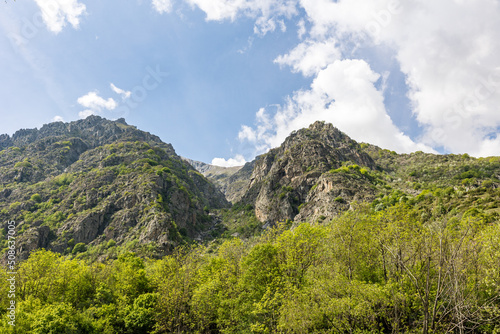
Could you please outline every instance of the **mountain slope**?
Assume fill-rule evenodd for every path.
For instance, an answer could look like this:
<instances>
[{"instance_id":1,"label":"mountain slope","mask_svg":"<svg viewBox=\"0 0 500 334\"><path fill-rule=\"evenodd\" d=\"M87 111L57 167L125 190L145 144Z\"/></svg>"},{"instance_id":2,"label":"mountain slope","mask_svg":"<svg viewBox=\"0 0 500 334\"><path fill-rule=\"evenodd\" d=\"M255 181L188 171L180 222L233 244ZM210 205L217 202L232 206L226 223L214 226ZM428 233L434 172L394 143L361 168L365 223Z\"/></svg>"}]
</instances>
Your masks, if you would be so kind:
<instances>
[{"instance_id":1,"label":"mountain slope","mask_svg":"<svg viewBox=\"0 0 500 334\"><path fill-rule=\"evenodd\" d=\"M96 248L96 254L105 253L109 242L118 246L139 249L152 254L163 254L189 239L202 238L218 225L218 220L208 214L208 208L223 208L229 205L222 194L205 178L177 155L171 145L163 143L159 138L128 125L122 120L113 122L95 116L67 124L59 122L47 125L38 130L22 130L10 137L2 135L0 158L0 221L15 220L21 237L18 242L21 258L25 258L31 250L42 247L63 253L73 252L77 243Z\"/></svg>"},{"instance_id":2,"label":"mountain slope","mask_svg":"<svg viewBox=\"0 0 500 334\"><path fill-rule=\"evenodd\" d=\"M401 154L364 143L360 144L350 138L331 125L323 122L316 122L309 127L293 133L286 139L282 145L257 158L250 164L253 168L250 175L248 168L243 168L230 177L238 180L245 190L237 200L239 207L252 207L258 220L264 223L272 223L285 220L317 222L331 219L341 212L349 209L353 202L369 202L380 208L394 204L394 201L405 201L416 197L425 192L450 188L448 192L457 191L460 197L473 196L468 193L486 187L494 189L500 187L500 159L496 157L476 159L466 155L439 155L417 152L410 154ZM495 200L492 196L486 214L497 214ZM457 198L454 204L460 203Z\"/></svg>"}]
</instances>

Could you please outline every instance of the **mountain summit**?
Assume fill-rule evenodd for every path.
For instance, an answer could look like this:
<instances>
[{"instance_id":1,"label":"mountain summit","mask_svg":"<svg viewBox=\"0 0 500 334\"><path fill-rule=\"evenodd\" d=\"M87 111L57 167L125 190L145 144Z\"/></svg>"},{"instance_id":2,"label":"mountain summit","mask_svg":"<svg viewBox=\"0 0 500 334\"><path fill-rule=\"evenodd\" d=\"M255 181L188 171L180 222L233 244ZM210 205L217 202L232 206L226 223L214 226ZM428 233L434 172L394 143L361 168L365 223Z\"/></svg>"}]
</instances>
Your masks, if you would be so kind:
<instances>
[{"instance_id":1,"label":"mountain summit","mask_svg":"<svg viewBox=\"0 0 500 334\"><path fill-rule=\"evenodd\" d=\"M263 222L270 222L289 219L294 220L316 220L322 216L331 216L343 209L353 200L366 200L373 199L373 192L369 179L354 179L344 174L333 174L328 172L346 165L362 166L371 169L375 169L376 165L372 158L362 150L359 144L330 124L322 122L316 122L309 127L292 133L280 147L271 150L267 153L260 156L252 163L254 166L243 195L239 198L243 203L254 205L256 217ZM238 177L239 171L232 177ZM245 172L244 168L241 173Z\"/></svg>"}]
</instances>

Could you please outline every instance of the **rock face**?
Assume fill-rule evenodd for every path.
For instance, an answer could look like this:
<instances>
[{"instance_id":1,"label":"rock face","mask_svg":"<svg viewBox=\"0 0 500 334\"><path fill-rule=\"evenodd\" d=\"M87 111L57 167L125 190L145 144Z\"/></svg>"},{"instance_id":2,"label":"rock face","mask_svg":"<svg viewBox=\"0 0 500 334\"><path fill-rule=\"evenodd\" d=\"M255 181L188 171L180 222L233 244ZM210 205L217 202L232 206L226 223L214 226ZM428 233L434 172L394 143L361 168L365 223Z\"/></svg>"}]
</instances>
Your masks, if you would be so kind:
<instances>
[{"instance_id":1,"label":"rock face","mask_svg":"<svg viewBox=\"0 0 500 334\"><path fill-rule=\"evenodd\" d=\"M332 218L340 212L344 211L350 208L350 203L355 202L374 201L377 190L374 185L367 179L350 174L340 173L325 173L319 177L315 184L307 194L305 201L302 205L299 213L294 218L295 221L321 221L327 218Z\"/></svg>"},{"instance_id":2,"label":"rock face","mask_svg":"<svg viewBox=\"0 0 500 334\"><path fill-rule=\"evenodd\" d=\"M186 240L199 238L213 228L213 219L207 210L227 207L230 205L220 191L202 175L177 155L171 145L164 143L157 137L127 125L124 120L110 121L91 115L88 119L70 123L59 122L45 125L40 129L18 131L11 137L4 135L0 136L0 200L0 221L16 220L19 236L18 242L20 259L26 258L31 250L43 247L63 253L71 253L73 245L80 243L99 248L111 240L122 246L132 243L138 248L142 246L155 249L156 255L164 254Z\"/></svg>"},{"instance_id":3,"label":"rock face","mask_svg":"<svg viewBox=\"0 0 500 334\"><path fill-rule=\"evenodd\" d=\"M241 203L253 205L258 219L263 222L274 222L288 219L295 220L314 220L322 216L331 217L347 206L352 201L373 198L373 193L368 179L363 179L353 182L344 175L329 175L328 172L347 164L358 165L370 169L375 169L376 165L370 156L362 151L359 144L331 125L320 122L316 122L308 128L300 130L291 134L282 145L257 158L253 163L253 169L241 199ZM243 171L234 174L232 178L238 178ZM298 207L306 209L300 215Z\"/></svg>"}]
</instances>

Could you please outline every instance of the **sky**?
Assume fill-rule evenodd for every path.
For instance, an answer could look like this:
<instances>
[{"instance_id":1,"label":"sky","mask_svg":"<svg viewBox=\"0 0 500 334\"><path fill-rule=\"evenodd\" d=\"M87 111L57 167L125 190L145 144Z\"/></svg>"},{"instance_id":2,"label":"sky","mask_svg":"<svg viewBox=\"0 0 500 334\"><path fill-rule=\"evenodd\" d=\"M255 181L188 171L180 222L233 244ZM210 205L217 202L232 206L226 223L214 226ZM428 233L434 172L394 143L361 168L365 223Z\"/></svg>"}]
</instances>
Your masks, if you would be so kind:
<instances>
[{"instance_id":1,"label":"sky","mask_svg":"<svg viewBox=\"0 0 500 334\"><path fill-rule=\"evenodd\" d=\"M67 0L8 0L0 3L0 133L12 134L22 128L37 128L54 121L74 121L94 114L110 119L125 118L128 123L159 136L164 141L172 144L178 154L192 159L224 166L240 165L281 144L289 134L318 120L329 122L359 142L367 142L401 153L421 151L443 154L468 154L478 157L500 155L500 0L135 0L131 1Z\"/></svg>"}]
</instances>

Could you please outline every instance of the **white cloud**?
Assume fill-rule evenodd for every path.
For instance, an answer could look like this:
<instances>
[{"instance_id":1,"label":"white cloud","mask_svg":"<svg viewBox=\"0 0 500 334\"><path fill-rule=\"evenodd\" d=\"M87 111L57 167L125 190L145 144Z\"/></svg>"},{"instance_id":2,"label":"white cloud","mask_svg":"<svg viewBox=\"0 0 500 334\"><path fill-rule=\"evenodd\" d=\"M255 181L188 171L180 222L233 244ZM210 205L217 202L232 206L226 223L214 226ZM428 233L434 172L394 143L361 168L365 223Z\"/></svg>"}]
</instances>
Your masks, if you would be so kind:
<instances>
[{"instance_id":1,"label":"white cloud","mask_svg":"<svg viewBox=\"0 0 500 334\"><path fill-rule=\"evenodd\" d=\"M170 0L152 0L152 2L153 8L161 14L164 13L169 13L172 9L172 1Z\"/></svg>"},{"instance_id":2,"label":"white cloud","mask_svg":"<svg viewBox=\"0 0 500 334\"><path fill-rule=\"evenodd\" d=\"M473 155L497 155L500 135L500 57L500 3L494 0L231 0L184 0L189 4L204 11L208 21L235 20L243 16L255 21L254 33L261 35L280 29L286 31L286 20L305 12L298 22L297 31L299 39L307 38L287 53L276 58L274 62L315 80L309 89L293 93L286 104L271 115L263 109L257 113L255 127L242 126L238 139L252 143L257 151L276 145L292 130L305 126L318 119L330 121L356 139L369 141L385 147L405 151L421 148L438 147L456 153L468 152ZM424 130L418 139L427 146L415 143L399 131L389 117L385 108L383 94L387 81L385 72L382 78L369 67L378 68L371 57L372 50L384 50L384 54L392 53L406 79L406 84L414 119ZM364 50L364 61L352 59L358 50ZM171 10L170 1L153 0L164 5L165 10ZM343 88L331 78L343 83Z\"/></svg>"},{"instance_id":3,"label":"white cloud","mask_svg":"<svg viewBox=\"0 0 500 334\"><path fill-rule=\"evenodd\" d=\"M245 125L243 125L241 130L238 135L238 138L243 141L243 140L247 140L253 143L255 143L257 140L257 135L255 131L250 127Z\"/></svg>"},{"instance_id":4,"label":"white cloud","mask_svg":"<svg viewBox=\"0 0 500 334\"><path fill-rule=\"evenodd\" d=\"M236 20L240 15L255 19L255 33L264 34L284 26L284 19L297 15L300 9L306 13L298 25L298 38L308 37L289 52L275 59L276 64L290 66L292 71L315 78L311 88L293 93L288 102L272 115L264 110L258 111L255 127L242 126L239 136L239 140L251 142L259 152L277 144L292 130L306 126L318 119L329 121L356 139L372 142L383 147L404 151L437 147L456 153L466 152L478 156L498 154L500 119L500 57L500 2L492 0L408 0L404 1L392 0L269 0L185 0L205 11L208 20ZM421 144L416 143L402 133L392 122L386 111L383 95L386 85L387 72L382 78L369 67L376 57L370 58L373 50L384 50L385 54L392 53L406 79L407 89L415 121L424 129L420 137ZM364 61L352 59L357 50L364 50Z\"/></svg>"},{"instance_id":5,"label":"white cloud","mask_svg":"<svg viewBox=\"0 0 500 334\"><path fill-rule=\"evenodd\" d=\"M247 43L247 45L237 51L238 53L243 54L245 53L252 48L254 40L254 37L249 37Z\"/></svg>"},{"instance_id":6,"label":"white cloud","mask_svg":"<svg viewBox=\"0 0 500 334\"><path fill-rule=\"evenodd\" d=\"M323 120L333 124L356 140L368 142L387 148L402 152L421 150L431 152L431 148L424 145L415 143L395 126L385 110L383 92L377 89L374 84L379 80L380 76L372 70L368 64L361 60L337 60L325 69L320 71L309 89L297 92L292 98L271 117L263 108L256 114L257 126L253 129L247 126L243 126L239 134L239 140L247 140L255 143L256 154L262 153L273 147L279 146L291 131L300 129L308 126L316 120Z\"/></svg>"},{"instance_id":7,"label":"white cloud","mask_svg":"<svg viewBox=\"0 0 500 334\"><path fill-rule=\"evenodd\" d=\"M308 40L301 43L289 53L285 55L281 55L275 59L275 63L276 63L282 66L287 65L292 67L293 72L301 72L305 76L311 76L318 73L322 69L332 63L336 60L341 58L341 52L336 45L337 43L335 38L331 38L323 41L318 41Z\"/></svg>"},{"instance_id":8,"label":"white cloud","mask_svg":"<svg viewBox=\"0 0 500 334\"><path fill-rule=\"evenodd\" d=\"M116 101L111 98L105 99L98 95L97 91L93 91L77 99L78 103L88 109L79 112L79 118L85 118L91 115L95 115L101 113L104 109L108 110L112 110L116 109L118 105Z\"/></svg>"},{"instance_id":9,"label":"white cloud","mask_svg":"<svg viewBox=\"0 0 500 334\"><path fill-rule=\"evenodd\" d=\"M298 28L297 33L299 39L303 39L304 35L308 32L307 31L305 24L305 20L303 19L301 19L297 25Z\"/></svg>"},{"instance_id":10,"label":"white cloud","mask_svg":"<svg viewBox=\"0 0 500 334\"><path fill-rule=\"evenodd\" d=\"M64 121L63 117L58 115L59 116L55 116L52 120L52 122L64 122Z\"/></svg>"},{"instance_id":11,"label":"white cloud","mask_svg":"<svg viewBox=\"0 0 500 334\"><path fill-rule=\"evenodd\" d=\"M80 19L81 16L86 13L86 6L76 0L35 0L41 11L43 19L49 30L57 34L62 31L63 27L68 23L75 29L79 27Z\"/></svg>"},{"instance_id":12,"label":"white cloud","mask_svg":"<svg viewBox=\"0 0 500 334\"><path fill-rule=\"evenodd\" d=\"M237 155L233 158L231 158L227 160L222 158L214 158L211 163L212 165L224 167L232 167L245 165L246 161L242 155Z\"/></svg>"},{"instance_id":13,"label":"white cloud","mask_svg":"<svg viewBox=\"0 0 500 334\"><path fill-rule=\"evenodd\" d=\"M117 104L115 100L111 98L105 99L101 97L95 92L90 92L82 97L78 98L77 102L84 107L88 108L94 111L100 111L103 109L112 110L116 108Z\"/></svg>"},{"instance_id":14,"label":"white cloud","mask_svg":"<svg viewBox=\"0 0 500 334\"><path fill-rule=\"evenodd\" d=\"M311 34L319 40L335 36L340 39L346 39L357 47L370 46L392 49L403 73L405 74L416 120L426 129L420 140L435 147L442 147L454 153L467 152L477 156L498 154L498 141L490 138L492 133L497 134L500 123L498 108L500 104L500 60L497 56L500 52L500 3L491 0L463 1L449 0L410 0L403 2L384 0L357 0L332 2L328 0L300 0L312 25Z\"/></svg>"},{"instance_id":15,"label":"white cloud","mask_svg":"<svg viewBox=\"0 0 500 334\"><path fill-rule=\"evenodd\" d=\"M113 91L118 94L123 98L121 99L126 99L130 97L131 95L131 91L126 91L117 87L112 83L111 82L110 86Z\"/></svg>"},{"instance_id":16,"label":"white cloud","mask_svg":"<svg viewBox=\"0 0 500 334\"><path fill-rule=\"evenodd\" d=\"M297 1L293 0L184 0L192 6L196 6L206 13L206 19L209 21L219 21L228 19L233 21L239 16L245 16L255 18L255 26L254 30L256 34L264 35L275 30L277 26L283 31L287 29L283 21L278 18L283 17L289 18L297 13Z\"/></svg>"}]
</instances>

